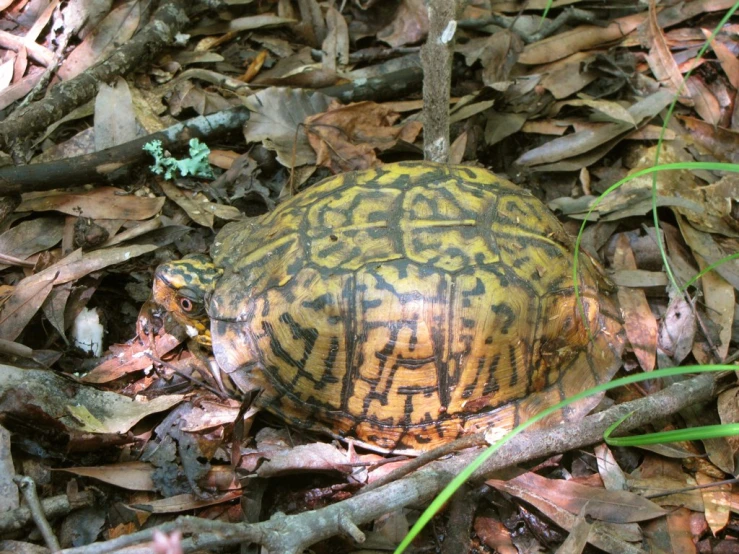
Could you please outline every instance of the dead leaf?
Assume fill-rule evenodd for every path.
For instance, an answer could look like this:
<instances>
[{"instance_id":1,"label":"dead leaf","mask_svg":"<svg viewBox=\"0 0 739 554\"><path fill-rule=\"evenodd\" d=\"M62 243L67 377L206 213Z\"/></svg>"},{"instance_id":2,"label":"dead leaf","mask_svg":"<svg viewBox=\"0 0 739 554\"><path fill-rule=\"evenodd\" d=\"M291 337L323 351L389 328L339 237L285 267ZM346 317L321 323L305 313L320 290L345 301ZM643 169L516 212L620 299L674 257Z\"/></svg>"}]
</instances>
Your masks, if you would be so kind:
<instances>
[{"instance_id":1,"label":"dead leaf","mask_svg":"<svg viewBox=\"0 0 739 554\"><path fill-rule=\"evenodd\" d=\"M530 150L518 158L517 164L528 166L558 162L587 153L602 145L608 146L608 150L613 146L610 142L633 130L633 125L622 123L609 123L593 129L588 129L555 139L539 147ZM631 106L628 110L631 117L639 124L648 121L672 102L671 92L664 90L660 90ZM558 166L543 165L536 170L550 170ZM576 163L577 169L590 164ZM563 170L564 166L558 169Z\"/></svg>"},{"instance_id":2,"label":"dead leaf","mask_svg":"<svg viewBox=\"0 0 739 554\"><path fill-rule=\"evenodd\" d=\"M100 151L133 140L137 137L137 124L134 112L132 96L127 83L123 78L119 77L114 81L112 86L101 82L95 101L95 115L94 119L95 139L95 150Z\"/></svg>"},{"instance_id":3,"label":"dead leaf","mask_svg":"<svg viewBox=\"0 0 739 554\"><path fill-rule=\"evenodd\" d=\"M651 43L649 54L647 58L650 68L657 80L670 89L670 91L673 95L680 91L681 97L681 102L687 105L693 105L689 97L687 88L683 86L683 79L679 68L665 40L661 27L657 20L657 9L654 0L651 0L649 8L648 21Z\"/></svg>"},{"instance_id":4,"label":"dead leaf","mask_svg":"<svg viewBox=\"0 0 739 554\"><path fill-rule=\"evenodd\" d=\"M607 490L627 490L628 487L625 475L618 464L609 447L605 443L595 447L594 452L598 467L599 474Z\"/></svg>"},{"instance_id":5,"label":"dead leaf","mask_svg":"<svg viewBox=\"0 0 739 554\"><path fill-rule=\"evenodd\" d=\"M311 115L323 112L330 106L331 99L319 93L310 94L302 90L268 88L246 99L245 104L252 113L249 121L245 124L244 133L247 142L261 142L267 148L277 152L277 159L283 166L294 167L315 163L315 154L309 143L303 127L304 120Z\"/></svg>"},{"instance_id":6,"label":"dead leaf","mask_svg":"<svg viewBox=\"0 0 739 554\"><path fill-rule=\"evenodd\" d=\"M592 518L611 523L632 523L654 518L666 514L665 510L643 497L627 491L612 491L583 485L570 481L555 479L547 479L534 473L529 472L505 482L496 480L485 481L491 486L523 499L537 507L541 502L548 504L554 504L572 514L579 514L586 502L589 506L588 515Z\"/></svg>"},{"instance_id":7,"label":"dead leaf","mask_svg":"<svg viewBox=\"0 0 739 554\"><path fill-rule=\"evenodd\" d=\"M386 43L393 47L398 47L419 42L427 35L429 23L427 8L423 0L402 0L398 8L391 24L377 32L377 39Z\"/></svg>"},{"instance_id":8,"label":"dead leaf","mask_svg":"<svg viewBox=\"0 0 739 554\"><path fill-rule=\"evenodd\" d=\"M65 59L63 64L57 72L62 80L67 81L75 77L96 63L110 55L120 44L124 44L133 36L140 24L141 8L139 0L128 0L109 13L90 34L85 37L81 44L77 45Z\"/></svg>"},{"instance_id":9,"label":"dead leaf","mask_svg":"<svg viewBox=\"0 0 739 554\"><path fill-rule=\"evenodd\" d=\"M336 173L369 168L376 164L377 160L375 150L383 151L393 146L400 140L411 143L415 140L423 125L417 121L412 121L400 126L393 126L400 116L383 105L372 102L363 102L351 104L345 106L333 101L325 113L307 117L305 123L309 141L317 155L317 164L329 167Z\"/></svg>"},{"instance_id":10,"label":"dead leaf","mask_svg":"<svg viewBox=\"0 0 739 554\"><path fill-rule=\"evenodd\" d=\"M730 504L731 484L724 484L701 489L705 508L705 517L710 527L712 532L715 536L727 526L730 516ZM699 471L695 476L698 485L709 485L720 480Z\"/></svg>"},{"instance_id":11,"label":"dead leaf","mask_svg":"<svg viewBox=\"0 0 739 554\"><path fill-rule=\"evenodd\" d=\"M349 63L349 48L350 44L348 32L348 27L346 21L341 13L330 5L326 13L327 33L322 45L323 55L322 62L325 69L332 72L336 72L337 68L337 64L343 67Z\"/></svg>"},{"instance_id":12,"label":"dead leaf","mask_svg":"<svg viewBox=\"0 0 739 554\"><path fill-rule=\"evenodd\" d=\"M102 219L144 220L155 216L161 209L164 203L165 198L153 198L130 195L119 189L112 187L100 187L85 193L54 192L50 193L33 193L25 194L21 204L16 210L20 212L43 211L57 211L70 215L87 217L95 220Z\"/></svg>"},{"instance_id":13,"label":"dead leaf","mask_svg":"<svg viewBox=\"0 0 739 554\"><path fill-rule=\"evenodd\" d=\"M59 469L56 471L62 471L72 473L76 475L92 478L127 490L144 491L154 491L156 489L152 480L152 475L156 468L147 463L134 461L103 466L89 467L75 467Z\"/></svg>"},{"instance_id":14,"label":"dead leaf","mask_svg":"<svg viewBox=\"0 0 739 554\"><path fill-rule=\"evenodd\" d=\"M739 388L734 387L719 394L717 402L719 415L721 423L726 424L730 424L739 422ZM739 453L739 436L735 436L725 437L726 442L729 447L731 457L735 459L737 451Z\"/></svg>"},{"instance_id":15,"label":"dead leaf","mask_svg":"<svg viewBox=\"0 0 739 554\"><path fill-rule=\"evenodd\" d=\"M475 532L485 544L495 552L502 554L519 554L512 541L511 532L499 521L490 517L481 517L475 517L474 524L474 528Z\"/></svg>"},{"instance_id":16,"label":"dead leaf","mask_svg":"<svg viewBox=\"0 0 739 554\"><path fill-rule=\"evenodd\" d=\"M698 363L705 364L713 363L716 353L721 361L726 358L732 334L732 323L734 318L735 288L713 270L701 276L701 282L705 304L706 314L713 323L718 331L718 337L712 337L716 352L708 350L708 345L702 341L696 343L693 349L693 353ZM694 254L702 271L708 265L699 255Z\"/></svg>"},{"instance_id":17,"label":"dead leaf","mask_svg":"<svg viewBox=\"0 0 739 554\"><path fill-rule=\"evenodd\" d=\"M295 472L313 471L326 472L338 472L342 474L349 474L352 470L345 454L333 445L326 443L313 443L305 445L301 445L274 453L268 455L268 459L257 470L257 474L263 478L273 477Z\"/></svg>"},{"instance_id":18,"label":"dead leaf","mask_svg":"<svg viewBox=\"0 0 739 554\"><path fill-rule=\"evenodd\" d=\"M58 217L41 217L22 222L0 235L0 253L24 260L36 253L50 249L61 241L64 224L63 220ZM0 265L0 269L6 269L9 265Z\"/></svg>"},{"instance_id":19,"label":"dead leaf","mask_svg":"<svg viewBox=\"0 0 739 554\"><path fill-rule=\"evenodd\" d=\"M656 357L658 325L655 317L652 312L643 289L620 286L618 290L618 297L628 339L640 364L644 371L652 371L655 365ZM613 263L615 269L636 270L636 262L627 237L623 232L617 240Z\"/></svg>"},{"instance_id":20,"label":"dead leaf","mask_svg":"<svg viewBox=\"0 0 739 554\"><path fill-rule=\"evenodd\" d=\"M695 546L690 528L690 511L685 508L680 508L667 514L667 533L669 552L682 553L690 553L696 551Z\"/></svg>"},{"instance_id":21,"label":"dead leaf","mask_svg":"<svg viewBox=\"0 0 739 554\"><path fill-rule=\"evenodd\" d=\"M95 433L125 433L140 420L149 415L168 410L183 400L183 395L163 395L149 401L139 401L112 392L100 391L92 387L79 384L47 370L25 370L10 366L0 366L0 394L5 394L10 391L41 412L46 414L73 431ZM71 413L70 409L76 410L76 414Z\"/></svg>"},{"instance_id":22,"label":"dead leaf","mask_svg":"<svg viewBox=\"0 0 739 554\"><path fill-rule=\"evenodd\" d=\"M240 490L235 490L210 498L204 499L192 494L181 494L158 500L151 501L144 504L140 503L128 504L129 508L155 514L178 513L220 504L236 500L242 496L243 492Z\"/></svg>"},{"instance_id":23,"label":"dead leaf","mask_svg":"<svg viewBox=\"0 0 739 554\"><path fill-rule=\"evenodd\" d=\"M42 277L29 282L25 278L16 286L11 297L4 303L0 312L0 338L7 340L14 341L21 333L44 302L51 291L56 277L55 273L48 273Z\"/></svg>"},{"instance_id":24,"label":"dead leaf","mask_svg":"<svg viewBox=\"0 0 739 554\"><path fill-rule=\"evenodd\" d=\"M234 423L240 411L240 402L234 399L219 402L204 400L199 403L189 412L183 416L182 421L181 430L189 432L196 432L214 428L224 425Z\"/></svg>"},{"instance_id":25,"label":"dead leaf","mask_svg":"<svg viewBox=\"0 0 739 554\"><path fill-rule=\"evenodd\" d=\"M723 70L732 86L736 89L739 89L739 61L736 56L726 44L718 40L714 39L710 44ZM710 29L701 29L704 36L707 40L711 35Z\"/></svg>"},{"instance_id":26,"label":"dead leaf","mask_svg":"<svg viewBox=\"0 0 739 554\"><path fill-rule=\"evenodd\" d=\"M151 366L153 362L146 354L150 353L157 357L162 357L182 343L184 337L165 333L154 337L154 352L152 352L147 340L135 341L129 345L111 345L110 350L110 357L80 379L85 382L99 384L112 381L132 372L141 371Z\"/></svg>"},{"instance_id":27,"label":"dead leaf","mask_svg":"<svg viewBox=\"0 0 739 554\"><path fill-rule=\"evenodd\" d=\"M658 337L657 359L659 368L664 368L679 365L692 350L696 329L695 317L691 308L682 294L671 292L669 305L660 325Z\"/></svg>"},{"instance_id":28,"label":"dead leaf","mask_svg":"<svg viewBox=\"0 0 739 554\"><path fill-rule=\"evenodd\" d=\"M262 14L254 16L247 16L207 26L199 27L190 30L189 34L193 36L222 34L232 32L237 32L281 26L296 23L294 19L280 17L273 14Z\"/></svg>"},{"instance_id":29,"label":"dead leaf","mask_svg":"<svg viewBox=\"0 0 739 554\"><path fill-rule=\"evenodd\" d=\"M160 186L167 197L174 202L187 213L188 217L196 223L205 227L212 228L214 223L214 218L212 214L204 210L202 204L208 200L200 194L200 198L193 194L186 191L167 180L160 180Z\"/></svg>"}]
</instances>

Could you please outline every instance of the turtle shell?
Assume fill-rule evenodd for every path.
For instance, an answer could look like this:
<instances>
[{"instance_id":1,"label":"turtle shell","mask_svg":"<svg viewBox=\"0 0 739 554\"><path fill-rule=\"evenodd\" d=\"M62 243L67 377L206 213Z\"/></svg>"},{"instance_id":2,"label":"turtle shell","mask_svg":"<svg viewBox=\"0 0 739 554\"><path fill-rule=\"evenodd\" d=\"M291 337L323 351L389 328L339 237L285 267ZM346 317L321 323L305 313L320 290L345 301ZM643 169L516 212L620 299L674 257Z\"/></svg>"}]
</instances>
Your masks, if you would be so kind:
<instances>
[{"instance_id":1,"label":"turtle shell","mask_svg":"<svg viewBox=\"0 0 739 554\"><path fill-rule=\"evenodd\" d=\"M619 366L624 334L615 306L602 289L602 277L584 254L577 275L585 320L578 310L573 287L573 243L555 216L528 192L484 169L419 162L393 164L330 178L291 198L266 216L225 226L213 246L213 259L224 271L209 303L214 354L219 364L243 388L261 388L260 406L297 426L355 440L377 451L417 453L489 426L509 429L566 397L610 379ZM599 400L590 397L554 418L569 420L584 416Z\"/></svg>"}]
</instances>

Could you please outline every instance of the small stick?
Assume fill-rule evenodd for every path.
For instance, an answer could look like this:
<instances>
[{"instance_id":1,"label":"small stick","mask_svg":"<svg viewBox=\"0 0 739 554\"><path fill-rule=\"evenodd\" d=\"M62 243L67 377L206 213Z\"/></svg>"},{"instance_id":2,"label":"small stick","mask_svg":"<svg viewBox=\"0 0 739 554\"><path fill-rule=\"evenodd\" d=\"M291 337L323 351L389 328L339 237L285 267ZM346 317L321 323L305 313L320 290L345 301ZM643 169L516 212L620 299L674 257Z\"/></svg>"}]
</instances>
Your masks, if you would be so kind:
<instances>
[{"instance_id":1,"label":"small stick","mask_svg":"<svg viewBox=\"0 0 739 554\"><path fill-rule=\"evenodd\" d=\"M17 476L12 479L18 485L32 515L34 521L42 536L48 548L53 552L59 552L61 548L59 543L53 532L44 512L40 501L37 494L35 482L30 477L24 476Z\"/></svg>"}]
</instances>

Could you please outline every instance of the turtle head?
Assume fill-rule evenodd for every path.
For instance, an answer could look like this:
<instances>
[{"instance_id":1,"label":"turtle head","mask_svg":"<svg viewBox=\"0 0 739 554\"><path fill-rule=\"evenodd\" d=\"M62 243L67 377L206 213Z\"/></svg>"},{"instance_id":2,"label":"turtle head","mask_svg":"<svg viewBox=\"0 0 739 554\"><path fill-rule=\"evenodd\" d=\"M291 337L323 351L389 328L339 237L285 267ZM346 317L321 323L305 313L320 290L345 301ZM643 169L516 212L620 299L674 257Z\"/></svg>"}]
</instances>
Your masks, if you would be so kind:
<instances>
[{"instance_id":1,"label":"turtle head","mask_svg":"<svg viewBox=\"0 0 739 554\"><path fill-rule=\"evenodd\" d=\"M201 344L210 345L211 340L208 315L206 311L206 303L214 289L223 271L215 266L211 259L204 255L194 255L183 259L169 262L160 265L155 271L153 287L153 299L173 316L180 324L184 325L189 335Z\"/></svg>"}]
</instances>

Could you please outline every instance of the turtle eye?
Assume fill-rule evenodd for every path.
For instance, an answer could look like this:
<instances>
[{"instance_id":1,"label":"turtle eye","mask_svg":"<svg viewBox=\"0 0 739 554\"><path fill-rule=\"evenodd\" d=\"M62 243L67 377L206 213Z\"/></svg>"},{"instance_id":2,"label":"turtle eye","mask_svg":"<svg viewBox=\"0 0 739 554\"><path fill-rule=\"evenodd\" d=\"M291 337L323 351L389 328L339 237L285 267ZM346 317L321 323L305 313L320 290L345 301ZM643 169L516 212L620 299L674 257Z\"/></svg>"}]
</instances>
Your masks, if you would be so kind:
<instances>
[{"instance_id":1,"label":"turtle eye","mask_svg":"<svg viewBox=\"0 0 739 554\"><path fill-rule=\"evenodd\" d=\"M179 304L183 311L189 313L193 311L195 306L194 305L193 301L188 298L184 297L180 297L179 300Z\"/></svg>"}]
</instances>

